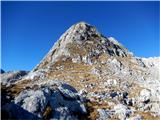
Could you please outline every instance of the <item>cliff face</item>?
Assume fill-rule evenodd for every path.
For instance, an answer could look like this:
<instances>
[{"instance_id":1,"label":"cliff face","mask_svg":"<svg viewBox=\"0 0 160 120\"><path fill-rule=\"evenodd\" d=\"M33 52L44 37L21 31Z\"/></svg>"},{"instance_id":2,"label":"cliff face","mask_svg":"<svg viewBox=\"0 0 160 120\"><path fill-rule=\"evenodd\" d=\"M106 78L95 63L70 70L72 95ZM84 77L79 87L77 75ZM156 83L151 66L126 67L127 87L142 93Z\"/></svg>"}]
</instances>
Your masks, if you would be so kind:
<instances>
[{"instance_id":1,"label":"cliff face","mask_svg":"<svg viewBox=\"0 0 160 120\"><path fill-rule=\"evenodd\" d=\"M38 117L40 119L48 119L52 118L57 119L97 119L102 120L109 119L132 120L142 119L146 120L153 119L157 120L160 119L160 77L160 58L144 58L136 57L115 39L112 37L105 37L96 30L96 28L84 22L80 22L72 26L64 33L38 65L27 75L22 78L11 85L9 83L9 91L14 100L14 103L25 110L35 115L30 117ZM33 103L36 107L29 105ZM8 112L8 108L4 110ZM16 116L18 114L12 113ZM12 109L11 105L8 106ZM82 118L79 116L85 116Z\"/></svg>"}]
</instances>

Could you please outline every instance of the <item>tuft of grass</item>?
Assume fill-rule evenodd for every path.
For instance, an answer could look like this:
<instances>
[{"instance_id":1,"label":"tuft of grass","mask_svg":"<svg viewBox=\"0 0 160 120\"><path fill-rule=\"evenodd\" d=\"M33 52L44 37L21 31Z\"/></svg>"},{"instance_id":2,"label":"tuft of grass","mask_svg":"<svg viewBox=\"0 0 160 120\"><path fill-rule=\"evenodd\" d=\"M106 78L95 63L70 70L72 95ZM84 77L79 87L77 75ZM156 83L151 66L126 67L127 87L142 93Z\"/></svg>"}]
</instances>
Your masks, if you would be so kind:
<instances>
[{"instance_id":1,"label":"tuft of grass","mask_svg":"<svg viewBox=\"0 0 160 120\"><path fill-rule=\"evenodd\" d=\"M155 117L152 115L150 114L152 113L147 112L137 111L136 113L140 115L141 115L143 120L160 120L160 118L159 117Z\"/></svg>"},{"instance_id":2,"label":"tuft of grass","mask_svg":"<svg viewBox=\"0 0 160 120\"><path fill-rule=\"evenodd\" d=\"M97 109L110 109L110 108L107 103L101 103L101 104L97 102L95 102L87 101L85 104L85 105L87 109L87 113L88 111L87 115L87 119L90 120L96 120L99 116Z\"/></svg>"},{"instance_id":3,"label":"tuft of grass","mask_svg":"<svg viewBox=\"0 0 160 120\"><path fill-rule=\"evenodd\" d=\"M48 104L45 109L42 116L44 120L49 120L51 118L52 114L53 111L51 106Z\"/></svg>"}]
</instances>

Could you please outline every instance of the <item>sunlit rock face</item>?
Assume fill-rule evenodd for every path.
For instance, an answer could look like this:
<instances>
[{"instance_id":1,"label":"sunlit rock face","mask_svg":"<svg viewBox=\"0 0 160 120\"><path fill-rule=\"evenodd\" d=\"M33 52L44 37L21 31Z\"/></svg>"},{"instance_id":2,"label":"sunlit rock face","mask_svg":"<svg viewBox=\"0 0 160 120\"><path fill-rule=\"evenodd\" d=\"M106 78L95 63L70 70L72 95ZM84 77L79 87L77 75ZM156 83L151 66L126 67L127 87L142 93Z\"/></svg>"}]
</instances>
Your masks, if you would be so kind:
<instances>
[{"instance_id":1,"label":"sunlit rock face","mask_svg":"<svg viewBox=\"0 0 160 120\"><path fill-rule=\"evenodd\" d=\"M160 119L160 61L159 57L144 58L136 57L113 37L105 37L93 26L83 21L72 26L63 34L46 55L34 69L27 74L15 80L13 77L7 76L7 80L2 81L3 85L2 93L3 97L2 101L3 103L2 109L5 114L8 114L7 119L11 119L15 117L18 119L34 119L75 120L79 119L81 120L85 119L96 120L116 119L121 120L156 120ZM20 112L24 113L24 116L20 115ZM0 75L5 76L6 72ZM15 108L18 112L13 112Z\"/></svg>"},{"instance_id":2,"label":"sunlit rock face","mask_svg":"<svg viewBox=\"0 0 160 120\"><path fill-rule=\"evenodd\" d=\"M4 72L0 74L1 78L1 84L3 85L10 86L11 84L16 82L20 80L21 79L23 79L21 78L28 74L28 71L10 71L8 72Z\"/></svg>"}]
</instances>

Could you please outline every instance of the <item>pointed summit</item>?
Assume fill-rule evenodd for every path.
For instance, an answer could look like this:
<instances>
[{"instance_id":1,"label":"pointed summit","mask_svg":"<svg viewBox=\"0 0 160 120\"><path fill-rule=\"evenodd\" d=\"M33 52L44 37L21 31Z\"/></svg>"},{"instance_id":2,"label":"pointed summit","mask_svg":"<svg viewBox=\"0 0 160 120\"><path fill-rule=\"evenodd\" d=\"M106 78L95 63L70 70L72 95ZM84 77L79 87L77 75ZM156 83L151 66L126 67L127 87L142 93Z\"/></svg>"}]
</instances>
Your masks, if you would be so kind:
<instances>
[{"instance_id":1,"label":"pointed summit","mask_svg":"<svg viewBox=\"0 0 160 120\"><path fill-rule=\"evenodd\" d=\"M90 24L83 22L79 22L79 23L72 25L60 38L60 40L63 40L60 42L66 43L75 41L79 41L79 43L88 39L93 36L100 36L100 34L96 29L95 27L90 25Z\"/></svg>"},{"instance_id":2,"label":"pointed summit","mask_svg":"<svg viewBox=\"0 0 160 120\"><path fill-rule=\"evenodd\" d=\"M92 64L96 62L92 60L94 59L95 61L95 58L98 59L100 55L105 54L111 56L116 56L127 57L129 53L127 49L125 48L114 39L112 38L107 38L105 37L97 31L95 27L90 25L90 24L83 22L79 22L79 23L72 25L60 38L51 49L41 62L34 70L36 70L40 68L45 66L46 67L51 65L49 64L53 64L58 61L64 59L69 58L74 62L76 61L88 64Z\"/></svg>"},{"instance_id":3,"label":"pointed summit","mask_svg":"<svg viewBox=\"0 0 160 120\"><path fill-rule=\"evenodd\" d=\"M75 27L75 29L84 29L84 30L89 28L92 27L94 27L88 23L87 23L83 21L77 23L73 25L71 25Z\"/></svg>"},{"instance_id":4,"label":"pointed summit","mask_svg":"<svg viewBox=\"0 0 160 120\"><path fill-rule=\"evenodd\" d=\"M80 22L78 23L73 25L73 29L78 32L79 31L80 31L83 32L81 31L86 32L97 32L95 27L85 22ZM72 28L72 27L71 26L71 28Z\"/></svg>"},{"instance_id":5,"label":"pointed summit","mask_svg":"<svg viewBox=\"0 0 160 120\"><path fill-rule=\"evenodd\" d=\"M75 26L81 26L82 27L91 26L91 25L83 21L76 23Z\"/></svg>"}]
</instances>

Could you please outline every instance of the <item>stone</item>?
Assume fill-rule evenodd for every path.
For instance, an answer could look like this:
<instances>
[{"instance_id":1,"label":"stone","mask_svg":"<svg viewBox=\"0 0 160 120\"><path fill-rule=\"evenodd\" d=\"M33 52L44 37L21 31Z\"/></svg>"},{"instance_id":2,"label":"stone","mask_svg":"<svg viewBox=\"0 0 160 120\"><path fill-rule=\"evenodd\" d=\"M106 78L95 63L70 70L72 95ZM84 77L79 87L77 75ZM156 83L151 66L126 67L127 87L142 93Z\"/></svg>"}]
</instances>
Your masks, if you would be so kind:
<instances>
[{"instance_id":1,"label":"stone","mask_svg":"<svg viewBox=\"0 0 160 120\"><path fill-rule=\"evenodd\" d=\"M107 79L105 83L104 81L104 86L107 87L113 87L117 86L117 80L113 79L108 79L108 81Z\"/></svg>"},{"instance_id":2,"label":"stone","mask_svg":"<svg viewBox=\"0 0 160 120\"><path fill-rule=\"evenodd\" d=\"M158 103L152 103L151 108L150 110L153 115L157 117L160 117L160 104Z\"/></svg>"},{"instance_id":3,"label":"stone","mask_svg":"<svg viewBox=\"0 0 160 120\"><path fill-rule=\"evenodd\" d=\"M65 98L61 94L59 91L56 91L52 93L50 103L51 107L54 108L54 112L53 115L56 119L57 117L56 118L57 114L59 119L60 118L64 116L64 114L66 118L71 117L72 119L71 115L72 116L71 114L73 113L77 114L77 113L81 114L85 114L86 113L86 109L84 105L78 100L69 99L69 100ZM74 115L73 117L75 118Z\"/></svg>"},{"instance_id":4,"label":"stone","mask_svg":"<svg viewBox=\"0 0 160 120\"><path fill-rule=\"evenodd\" d=\"M136 115L136 116L125 119L127 120L142 120L142 116L140 115Z\"/></svg>"},{"instance_id":5,"label":"stone","mask_svg":"<svg viewBox=\"0 0 160 120\"><path fill-rule=\"evenodd\" d=\"M88 56L84 56L83 58L82 56L82 61L87 64L92 65L92 62L90 57Z\"/></svg>"},{"instance_id":6,"label":"stone","mask_svg":"<svg viewBox=\"0 0 160 120\"><path fill-rule=\"evenodd\" d=\"M64 96L65 97L68 99L77 99L78 97L78 92L75 90L77 89L75 89L71 86L67 84L63 84L58 87L59 90Z\"/></svg>"},{"instance_id":7,"label":"stone","mask_svg":"<svg viewBox=\"0 0 160 120\"><path fill-rule=\"evenodd\" d=\"M73 120L77 120L78 118L76 117L83 115L85 115L87 112L83 102L84 102L83 98L79 96L79 95L76 89L69 85L63 82L59 83L59 81L49 80L47 82L43 82L39 85L37 85L37 89L35 90L32 89L32 88L22 91L19 95L15 97L14 102L14 104L20 107L29 113L34 115L36 117L42 119L43 117L43 113L44 113L47 106L50 106L52 110L51 113L51 119L57 120L62 119ZM56 84L58 87L56 88L52 88L51 86ZM29 118L27 117L26 117L27 119Z\"/></svg>"},{"instance_id":8,"label":"stone","mask_svg":"<svg viewBox=\"0 0 160 120\"><path fill-rule=\"evenodd\" d=\"M116 115L117 115L120 120L124 120L132 114L132 111L126 106L122 104L116 104L118 105L114 106L114 110Z\"/></svg>"},{"instance_id":9,"label":"stone","mask_svg":"<svg viewBox=\"0 0 160 120\"><path fill-rule=\"evenodd\" d=\"M114 98L114 97L118 96L118 93L116 92L111 92L110 95L110 97Z\"/></svg>"},{"instance_id":10,"label":"stone","mask_svg":"<svg viewBox=\"0 0 160 120\"><path fill-rule=\"evenodd\" d=\"M91 71L91 73L96 75L100 76L101 72L101 70L97 68L93 68Z\"/></svg>"},{"instance_id":11,"label":"stone","mask_svg":"<svg viewBox=\"0 0 160 120\"><path fill-rule=\"evenodd\" d=\"M26 90L20 93L15 99L15 104L19 105L20 106L24 109L31 113L32 113L38 116L38 117L42 117L42 113L47 104L49 100L50 93L49 89L43 89L41 90L35 90L37 91L30 90Z\"/></svg>"},{"instance_id":12,"label":"stone","mask_svg":"<svg viewBox=\"0 0 160 120\"><path fill-rule=\"evenodd\" d=\"M96 120L105 120L111 118L111 117L113 114L113 112L108 110L100 109L97 110L99 114L99 118Z\"/></svg>"},{"instance_id":13,"label":"stone","mask_svg":"<svg viewBox=\"0 0 160 120\"><path fill-rule=\"evenodd\" d=\"M134 105L134 101L131 99L126 98L125 97L124 102L127 106L133 106Z\"/></svg>"},{"instance_id":14,"label":"stone","mask_svg":"<svg viewBox=\"0 0 160 120\"><path fill-rule=\"evenodd\" d=\"M79 96L86 96L87 95L87 91L84 89L82 89L78 92Z\"/></svg>"},{"instance_id":15,"label":"stone","mask_svg":"<svg viewBox=\"0 0 160 120\"><path fill-rule=\"evenodd\" d=\"M2 114L2 119L13 119L14 118L15 119L16 117L16 120L22 120L26 119L31 120L42 120L42 118L40 118L37 116L29 112L18 105L17 105L13 103L7 103L9 104L5 104L2 108L1 110Z\"/></svg>"},{"instance_id":16,"label":"stone","mask_svg":"<svg viewBox=\"0 0 160 120\"><path fill-rule=\"evenodd\" d=\"M40 79L44 79L45 77L45 73L44 75L45 71L34 71L36 72L31 71L27 76L26 75L24 79L34 80L37 79L35 80Z\"/></svg>"},{"instance_id":17,"label":"stone","mask_svg":"<svg viewBox=\"0 0 160 120\"><path fill-rule=\"evenodd\" d=\"M80 56L76 56L72 58L72 62L75 63L81 63L82 59Z\"/></svg>"},{"instance_id":18,"label":"stone","mask_svg":"<svg viewBox=\"0 0 160 120\"><path fill-rule=\"evenodd\" d=\"M151 91L147 90L148 89L143 89L140 93L139 100L143 102L147 102L145 103L149 102L151 95Z\"/></svg>"}]
</instances>

